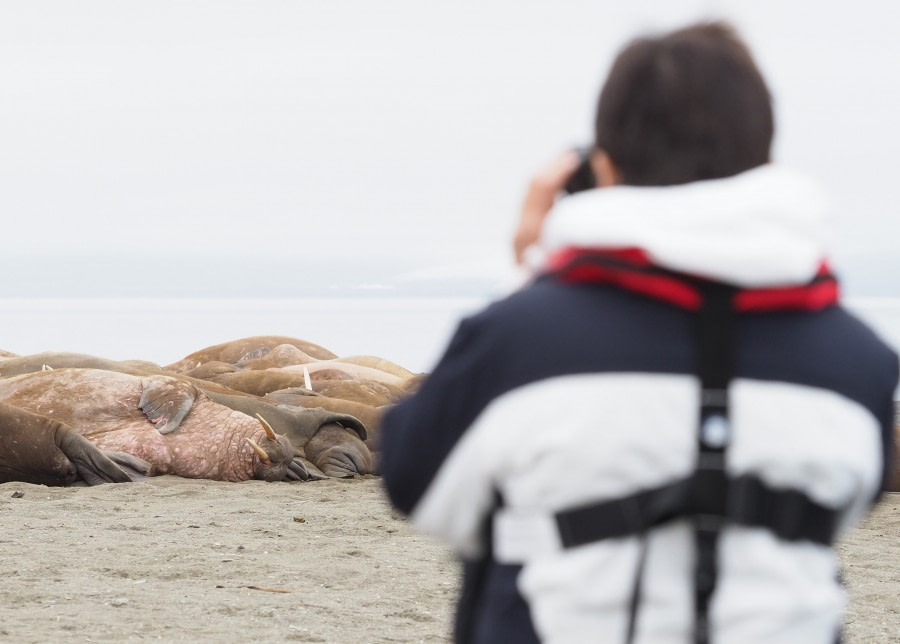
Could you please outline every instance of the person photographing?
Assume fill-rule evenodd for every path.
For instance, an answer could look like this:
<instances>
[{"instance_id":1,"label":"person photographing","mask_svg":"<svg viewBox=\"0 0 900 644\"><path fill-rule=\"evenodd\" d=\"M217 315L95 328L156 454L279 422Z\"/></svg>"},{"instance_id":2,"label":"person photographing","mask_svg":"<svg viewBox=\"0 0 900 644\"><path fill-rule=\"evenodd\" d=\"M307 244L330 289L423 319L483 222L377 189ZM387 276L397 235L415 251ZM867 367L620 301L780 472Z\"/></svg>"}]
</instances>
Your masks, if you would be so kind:
<instances>
[{"instance_id":1,"label":"person photographing","mask_svg":"<svg viewBox=\"0 0 900 644\"><path fill-rule=\"evenodd\" d=\"M710 642L833 643L839 637L844 599L831 544L864 516L888 481L893 435L893 395L898 379L897 355L842 307L824 242L825 199L813 181L769 161L774 124L770 93L747 48L729 26L713 22L635 40L618 55L600 93L589 165L598 187L559 197L582 163L577 153L567 152L542 171L529 186L514 241L515 258L535 276L526 287L461 322L442 359L416 395L396 406L384 418L382 474L390 499L421 530L448 542L464 564L455 634L456 642Z\"/></svg>"}]
</instances>

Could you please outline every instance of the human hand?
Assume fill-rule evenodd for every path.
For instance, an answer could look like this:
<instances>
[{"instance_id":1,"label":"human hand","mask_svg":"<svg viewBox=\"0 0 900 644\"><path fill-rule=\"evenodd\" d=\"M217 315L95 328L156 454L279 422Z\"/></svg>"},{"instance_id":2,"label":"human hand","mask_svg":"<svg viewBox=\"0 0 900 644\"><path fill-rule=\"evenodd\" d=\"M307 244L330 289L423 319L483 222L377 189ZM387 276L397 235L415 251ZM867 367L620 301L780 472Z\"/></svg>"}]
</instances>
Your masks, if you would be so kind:
<instances>
[{"instance_id":1,"label":"human hand","mask_svg":"<svg viewBox=\"0 0 900 644\"><path fill-rule=\"evenodd\" d=\"M569 178L573 175L580 163L580 157L576 151L569 150L554 160L532 179L522 207L518 228L513 241L516 263L520 265L524 264L524 251L539 239L544 220L554 204L558 194L562 191Z\"/></svg>"}]
</instances>

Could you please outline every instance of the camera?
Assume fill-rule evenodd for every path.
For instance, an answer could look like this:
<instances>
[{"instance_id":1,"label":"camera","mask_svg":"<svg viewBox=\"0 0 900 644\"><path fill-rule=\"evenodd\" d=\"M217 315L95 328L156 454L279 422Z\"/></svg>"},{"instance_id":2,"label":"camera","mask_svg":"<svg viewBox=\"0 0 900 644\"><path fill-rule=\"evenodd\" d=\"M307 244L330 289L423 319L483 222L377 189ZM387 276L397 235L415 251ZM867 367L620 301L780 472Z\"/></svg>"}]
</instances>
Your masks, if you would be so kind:
<instances>
[{"instance_id":1,"label":"camera","mask_svg":"<svg viewBox=\"0 0 900 644\"><path fill-rule=\"evenodd\" d=\"M565 185L563 189L567 194L571 194L595 188L596 186L596 179L593 172L590 161L594 148L591 146L580 146L573 150L578 154L580 162L577 168Z\"/></svg>"}]
</instances>

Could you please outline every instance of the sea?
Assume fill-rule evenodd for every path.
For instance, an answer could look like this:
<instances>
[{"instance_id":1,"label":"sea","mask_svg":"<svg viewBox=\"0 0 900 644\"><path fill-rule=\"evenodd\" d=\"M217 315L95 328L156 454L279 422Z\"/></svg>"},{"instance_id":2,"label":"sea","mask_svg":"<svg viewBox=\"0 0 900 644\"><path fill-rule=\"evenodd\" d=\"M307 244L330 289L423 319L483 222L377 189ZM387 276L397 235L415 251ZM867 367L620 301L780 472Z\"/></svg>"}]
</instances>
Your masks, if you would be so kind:
<instances>
[{"instance_id":1,"label":"sea","mask_svg":"<svg viewBox=\"0 0 900 644\"><path fill-rule=\"evenodd\" d=\"M32 298L0 299L0 348L22 355L47 351L79 352L115 359L142 359L165 365L205 347L239 338L258 335L284 335L312 341L341 356L374 355L391 360L414 372L428 372L441 356L460 319L485 307L491 300L487 297L419 297L397 298L382 297L271 299L114 298ZM890 345L900 348L900 298L848 298L843 304L865 321Z\"/></svg>"},{"instance_id":2,"label":"sea","mask_svg":"<svg viewBox=\"0 0 900 644\"><path fill-rule=\"evenodd\" d=\"M131 359L147 360L166 366L202 348L239 338L262 335L290 336L314 342L340 356L373 355L386 358L416 373L428 371L439 358L460 319L488 304L486 298L383 298L373 297L339 298L327 297L295 299L87 298L34 298L0 299L0 349L22 355L50 351L86 353L116 360Z\"/></svg>"}]
</instances>

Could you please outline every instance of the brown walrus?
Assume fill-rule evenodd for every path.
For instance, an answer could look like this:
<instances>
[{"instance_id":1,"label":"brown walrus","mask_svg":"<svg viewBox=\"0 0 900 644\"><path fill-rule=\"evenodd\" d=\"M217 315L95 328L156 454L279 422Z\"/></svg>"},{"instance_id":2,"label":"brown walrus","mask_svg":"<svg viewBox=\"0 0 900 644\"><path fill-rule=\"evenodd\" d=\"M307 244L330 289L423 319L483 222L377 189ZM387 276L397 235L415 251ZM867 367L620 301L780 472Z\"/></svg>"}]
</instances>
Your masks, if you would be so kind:
<instances>
[{"instance_id":1,"label":"brown walrus","mask_svg":"<svg viewBox=\"0 0 900 644\"><path fill-rule=\"evenodd\" d=\"M367 433L364 443L372 453L380 451L380 425L381 419L387 407L374 407L356 402L320 396L309 396L303 388L292 388L268 393L263 400L291 406L308 408L321 408L335 413L346 414L361 421L366 428Z\"/></svg>"},{"instance_id":2,"label":"brown walrus","mask_svg":"<svg viewBox=\"0 0 900 644\"><path fill-rule=\"evenodd\" d=\"M404 379L417 375L412 372L388 360L374 356L364 356L353 356L338 358L334 361L360 365L379 370Z\"/></svg>"},{"instance_id":3,"label":"brown walrus","mask_svg":"<svg viewBox=\"0 0 900 644\"><path fill-rule=\"evenodd\" d=\"M212 361L198 366L181 374L187 376L199 379L206 380L227 373L232 373L238 371L238 367L230 364L217 361Z\"/></svg>"},{"instance_id":4,"label":"brown walrus","mask_svg":"<svg viewBox=\"0 0 900 644\"><path fill-rule=\"evenodd\" d=\"M270 421L276 432L284 434L295 448L295 454L300 460L297 465L305 467L316 475L340 477L372 473L370 449L363 442L367 432L364 423L339 411L295 409L277 409L273 401L266 401L219 384L212 380L200 380L188 375L204 368L200 367L187 373L180 374L161 371L158 366L140 361L114 361L83 354L37 354L33 356L25 356L18 366L19 370L27 369L32 373L41 372L46 360L57 366L64 364L76 367L98 367L106 370L137 375L157 375L161 372L168 379L181 382L184 392L199 389L218 403L251 416L260 415ZM343 469L333 466L334 459L330 457L327 474L314 461L306 458L304 447L307 441L312 438L321 426L332 422L338 422L354 431L341 441L338 434L332 435L332 454L343 451ZM212 362L214 372L221 370L221 366L236 369L224 363ZM360 465L362 469L353 471L354 465ZM239 373L255 374L260 372L248 371Z\"/></svg>"},{"instance_id":5,"label":"brown walrus","mask_svg":"<svg viewBox=\"0 0 900 644\"><path fill-rule=\"evenodd\" d=\"M223 362L238 365L241 361L262 358L276 347L285 344L292 345L317 360L325 360L337 357L336 355L316 344L303 340L282 336L252 336L212 346L193 353L179 361L165 367L169 371L180 373L194 368L201 364L213 361Z\"/></svg>"},{"instance_id":6,"label":"brown walrus","mask_svg":"<svg viewBox=\"0 0 900 644\"><path fill-rule=\"evenodd\" d=\"M308 372L312 380L335 379L370 380L398 386L402 386L407 379L406 377L400 377L378 369L352 363L341 362L334 360L324 360L301 365L294 365L281 368L283 371L301 373Z\"/></svg>"},{"instance_id":7,"label":"brown walrus","mask_svg":"<svg viewBox=\"0 0 900 644\"><path fill-rule=\"evenodd\" d=\"M323 474L330 477L346 477L376 473L368 440L370 433L366 424L356 417L343 411L327 409L320 405L312 405L308 408L298 405L282 404L278 401L247 396L206 390L206 394L214 401L249 415L263 415L276 431L285 435L295 446L295 454L303 458ZM340 432L329 429L331 425L342 427ZM323 397L311 396L312 400L329 400Z\"/></svg>"},{"instance_id":8,"label":"brown walrus","mask_svg":"<svg viewBox=\"0 0 900 644\"><path fill-rule=\"evenodd\" d=\"M288 372L274 367L273 369L237 371L232 373L225 373L210 377L206 380L231 389L258 396L263 396L272 391L294 387L304 387L305 379L303 372Z\"/></svg>"},{"instance_id":9,"label":"brown walrus","mask_svg":"<svg viewBox=\"0 0 900 644\"><path fill-rule=\"evenodd\" d=\"M377 464L371 451L362 443L353 430L336 423L329 423L322 426L314 436L304 447L306 458L314 463L325 474L332 477L351 476L357 473L377 473ZM345 449L349 440L358 440L364 449L352 451Z\"/></svg>"},{"instance_id":10,"label":"brown walrus","mask_svg":"<svg viewBox=\"0 0 900 644\"><path fill-rule=\"evenodd\" d=\"M295 462L293 447L285 437L276 435L253 418L214 402L190 383L159 375L140 377L112 371L74 368L37 372L0 380L0 401L64 423L102 449L130 454L151 463L153 475L165 474L228 481L241 481L255 478L270 481L308 479L309 474L301 462Z\"/></svg>"},{"instance_id":11,"label":"brown walrus","mask_svg":"<svg viewBox=\"0 0 900 644\"><path fill-rule=\"evenodd\" d=\"M89 368L100 369L135 375L164 374L163 368L154 363L141 360L135 360L115 361L87 354L64 352L44 352L35 354L5 358L0 358L0 377L8 377L41 371L47 368L57 369L66 368Z\"/></svg>"},{"instance_id":12,"label":"brown walrus","mask_svg":"<svg viewBox=\"0 0 900 644\"><path fill-rule=\"evenodd\" d=\"M356 364L330 360L280 367L267 367L263 369L246 369L230 372L223 371L209 375L204 378L231 388L256 395L262 395L280 389L305 386L307 372L312 383L324 380L357 380L377 382L406 391L410 383L416 383L419 377L414 375L407 378L399 377L377 369ZM192 374L199 372L195 370L187 372Z\"/></svg>"},{"instance_id":13,"label":"brown walrus","mask_svg":"<svg viewBox=\"0 0 900 644\"><path fill-rule=\"evenodd\" d=\"M151 468L150 464L131 455L117 452L104 452L66 424L4 403L0 404L0 482L20 481L51 486L68 485L81 478L91 485L106 482L127 482L136 480L148 474Z\"/></svg>"},{"instance_id":14,"label":"brown walrus","mask_svg":"<svg viewBox=\"0 0 900 644\"><path fill-rule=\"evenodd\" d=\"M318 359L309 355L295 346L287 344L283 344L275 347L261 358L243 359L239 361L237 366L246 369L263 369L303 364L317 361Z\"/></svg>"},{"instance_id":15,"label":"brown walrus","mask_svg":"<svg viewBox=\"0 0 900 644\"><path fill-rule=\"evenodd\" d=\"M395 386L368 380L322 380L316 382L314 386L314 393L333 398L355 402L375 407L396 403L406 395L402 388Z\"/></svg>"}]
</instances>

